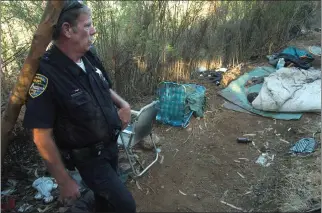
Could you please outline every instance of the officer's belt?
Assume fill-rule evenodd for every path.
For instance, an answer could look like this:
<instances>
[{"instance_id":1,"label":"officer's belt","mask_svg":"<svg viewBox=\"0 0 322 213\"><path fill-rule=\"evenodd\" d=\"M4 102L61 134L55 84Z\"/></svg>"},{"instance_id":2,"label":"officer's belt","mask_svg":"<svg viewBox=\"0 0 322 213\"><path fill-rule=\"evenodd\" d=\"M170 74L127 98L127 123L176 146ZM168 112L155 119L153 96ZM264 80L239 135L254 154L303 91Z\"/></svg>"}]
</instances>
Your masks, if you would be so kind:
<instances>
[{"instance_id":1,"label":"officer's belt","mask_svg":"<svg viewBox=\"0 0 322 213\"><path fill-rule=\"evenodd\" d=\"M102 150L105 149L106 149L112 145L112 144L101 141L101 142L95 144L91 146L77 149L71 149L69 152L71 159L74 160L79 161L77 160L82 160L99 156L100 155Z\"/></svg>"},{"instance_id":2,"label":"officer's belt","mask_svg":"<svg viewBox=\"0 0 322 213\"><path fill-rule=\"evenodd\" d=\"M77 160L75 161L81 160L88 159L99 156L101 154L102 150L107 149L116 144L113 143L117 143L117 140L119 133L118 129L117 131L116 129L113 135L108 142L106 141L101 141L92 145L82 148L72 149L66 150L62 150L63 155L66 160Z\"/></svg>"}]
</instances>

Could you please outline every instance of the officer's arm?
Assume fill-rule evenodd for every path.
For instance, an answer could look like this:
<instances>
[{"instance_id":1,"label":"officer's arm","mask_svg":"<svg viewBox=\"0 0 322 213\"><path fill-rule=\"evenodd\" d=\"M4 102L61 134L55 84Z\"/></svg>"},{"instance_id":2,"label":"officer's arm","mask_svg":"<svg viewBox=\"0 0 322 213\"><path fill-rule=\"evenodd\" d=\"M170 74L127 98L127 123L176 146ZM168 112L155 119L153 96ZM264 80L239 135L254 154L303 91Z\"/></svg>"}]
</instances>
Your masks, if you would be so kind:
<instances>
[{"instance_id":1,"label":"officer's arm","mask_svg":"<svg viewBox=\"0 0 322 213\"><path fill-rule=\"evenodd\" d=\"M52 137L53 128L56 116L56 105L54 97L54 93L53 88L49 79L45 76L39 73L35 77L31 86L29 90L29 96L28 100L26 104L26 110L24 120L24 127L32 130L34 143L35 143L40 154L45 161L48 167L49 172L52 174L59 184L66 182L68 179L67 173L64 168L61 158L54 141Z\"/></svg>"},{"instance_id":2,"label":"officer's arm","mask_svg":"<svg viewBox=\"0 0 322 213\"><path fill-rule=\"evenodd\" d=\"M117 94L114 90L110 89L111 96L114 103L117 107L121 109L122 108L129 108L130 110L130 104L127 102Z\"/></svg>"},{"instance_id":3,"label":"officer's arm","mask_svg":"<svg viewBox=\"0 0 322 213\"><path fill-rule=\"evenodd\" d=\"M65 169L65 168L58 150L52 137L52 132L54 131L50 128L51 129L44 129L37 128L33 129L33 139L41 156L45 161L47 167L50 173L55 179L60 186L67 183L70 178L70 177Z\"/></svg>"}]
</instances>

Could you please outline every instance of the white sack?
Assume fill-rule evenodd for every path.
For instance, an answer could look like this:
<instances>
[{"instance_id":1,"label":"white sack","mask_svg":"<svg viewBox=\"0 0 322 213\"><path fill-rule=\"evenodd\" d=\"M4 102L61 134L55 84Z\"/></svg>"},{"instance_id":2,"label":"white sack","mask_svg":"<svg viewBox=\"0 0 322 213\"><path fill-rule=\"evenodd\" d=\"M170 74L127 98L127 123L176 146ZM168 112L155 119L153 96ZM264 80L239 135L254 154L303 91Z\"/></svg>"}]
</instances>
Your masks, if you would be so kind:
<instances>
[{"instance_id":1,"label":"white sack","mask_svg":"<svg viewBox=\"0 0 322 213\"><path fill-rule=\"evenodd\" d=\"M256 98L252 103L253 107L257 109L265 111L284 112L321 112L321 71L311 68L307 70L295 68L282 68L273 73L265 78L264 82L259 94Z\"/></svg>"}]
</instances>

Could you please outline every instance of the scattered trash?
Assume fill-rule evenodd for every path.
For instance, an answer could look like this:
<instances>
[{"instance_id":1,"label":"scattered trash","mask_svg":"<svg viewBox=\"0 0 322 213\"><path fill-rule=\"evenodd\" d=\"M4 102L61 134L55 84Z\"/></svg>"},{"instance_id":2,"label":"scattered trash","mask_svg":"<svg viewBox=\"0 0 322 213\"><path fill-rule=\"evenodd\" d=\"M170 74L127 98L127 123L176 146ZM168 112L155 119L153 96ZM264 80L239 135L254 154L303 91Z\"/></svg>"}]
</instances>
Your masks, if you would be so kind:
<instances>
[{"instance_id":1,"label":"scattered trash","mask_svg":"<svg viewBox=\"0 0 322 213\"><path fill-rule=\"evenodd\" d=\"M7 181L11 186L15 187L17 185L17 181L12 179L10 179Z\"/></svg>"},{"instance_id":2,"label":"scattered trash","mask_svg":"<svg viewBox=\"0 0 322 213\"><path fill-rule=\"evenodd\" d=\"M245 137L248 136L253 137L257 135L255 134L246 134L242 135Z\"/></svg>"},{"instance_id":3,"label":"scattered trash","mask_svg":"<svg viewBox=\"0 0 322 213\"><path fill-rule=\"evenodd\" d=\"M240 143L249 143L253 141L247 138L237 138L237 142Z\"/></svg>"},{"instance_id":4,"label":"scattered trash","mask_svg":"<svg viewBox=\"0 0 322 213\"><path fill-rule=\"evenodd\" d=\"M53 197L51 194L51 192L52 190L57 188L58 186L58 185L54 183L52 179L48 177L42 177L35 180L32 185L38 192L34 197L35 199L39 200L43 199L45 203L49 203L53 201L54 198Z\"/></svg>"},{"instance_id":5,"label":"scattered trash","mask_svg":"<svg viewBox=\"0 0 322 213\"><path fill-rule=\"evenodd\" d=\"M222 77L221 73L217 72L217 73L211 76L214 78L208 78L212 80L213 80L213 81L218 87L220 84L221 79L222 81Z\"/></svg>"},{"instance_id":6,"label":"scattered trash","mask_svg":"<svg viewBox=\"0 0 322 213\"><path fill-rule=\"evenodd\" d=\"M7 197L6 196L5 201L1 201L1 210L7 211L5 210L11 210L15 208L16 203L14 198L12 197Z\"/></svg>"},{"instance_id":7,"label":"scattered trash","mask_svg":"<svg viewBox=\"0 0 322 213\"><path fill-rule=\"evenodd\" d=\"M290 128L287 130L290 131L292 129Z\"/></svg>"},{"instance_id":8,"label":"scattered trash","mask_svg":"<svg viewBox=\"0 0 322 213\"><path fill-rule=\"evenodd\" d=\"M39 178L38 172L38 168L36 168L34 174L36 178Z\"/></svg>"},{"instance_id":9,"label":"scattered trash","mask_svg":"<svg viewBox=\"0 0 322 213\"><path fill-rule=\"evenodd\" d=\"M314 55L317 56L321 56L321 46L309 46L309 52Z\"/></svg>"},{"instance_id":10,"label":"scattered trash","mask_svg":"<svg viewBox=\"0 0 322 213\"><path fill-rule=\"evenodd\" d=\"M254 140L253 142L252 140L252 144L256 150L260 153L262 153L255 144Z\"/></svg>"},{"instance_id":11,"label":"scattered trash","mask_svg":"<svg viewBox=\"0 0 322 213\"><path fill-rule=\"evenodd\" d=\"M198 67L197 70L199 72L203 72L207 71L207 68L205 67Z\"/></svg>"},{"instance_id":12,"label":"scattered trash","mask_svg":"<svg viewBox=\"0 0 322 213\"><path fill-rule=\"evenodd\" d=\"M177 148L176 151L173 157L175 157L177 153L179 150Z\"/></svg>"},{"instance_id":13,"label":"scattered trash","mask_svg":"<svg viewBox=\"0 0 322 213\"><path fill-rule=\"evenodd\" d=\"M241 174L238 172L237 173L240 177L244 179L245 177Z\"/></svg>"},{"instance_id":14,"label":"scattered trash","mask_svg":"<svg viewBox=\"0 0 322 213\"><path fill-rule=\"evenodd\" d=\"M229 191L230 190L226 190L223 195L223 197L226 197Z\"/></svg>"},{"instance_id":15,"label":"scattered trash","mask_svg":"<svg viewBox=\"0 0 322 213\"><path fill-rule=\"evenodd\" d=\"M166 129L166 133L167 132L172 129L172 125L170 128Z\"/></svg>"},{"instance_id":16,"label":"scattered trash","mask_svg":"<svg viewBox=\"0 0 322 213\"><path fill-rule=\"evenodd\" d=\"M238 210L243 211L243 209L239 207L237 207L224 201L220 201L220 202L233 208Z\"/></svg>"},{"instance_id":17,"label":"scattered trash","mask_svg":"<svg viewBox=\"0 0 322 213\"><path fill-rule=\"evenodd\" d=\"M162 184L161 188L164 189L164 186Z\"/></svg>"},{"instance_id":18,"label":"scattered trash","mask_svg":"<svg viewBox=\"0 0 322 213\"><path fill-rule=\"evenodd\" d=\"M256 161L256 163L261 165L265 167L266 167L270 166L272 161L274 160L274 156L275 156L274 154L271 156L270 157L268 153L262 153L261 156L260 155Z\"/></svg>"},{"instance_id":19,"label":"scattered trash","mask_svg":"<svg viewBox=\"0 0 322 213\"><path fill-rule=\"evenodd\" d=\"M186 194L180 190L179 189L179 193L186 196L188 194Z\"/></svg>"},{"instance_id":20,"label":"scattered trash","mask_svg":"<svg viewBox=\"0 0 322 213\"><path fill-rule=\"evenodd\" d=\"M279 58L277 63L276 68L278 70L281 68L285 66L285 62L284 58Z\"/></svg>"},{"instance_id":21,"label":"scattered trash","mask_svg":"<svg viewBox=\"0 0 322 213\"><path fill-rule=\"evenodd\" d=\"M15 186L16 188L17 182L18 181L11 179L10 178L7 182L8 189L1 191L1 195L7 196L10 195L16 191ZM3 186L2 186L2 188L7 188Z\"/></svg>"},{"instance_id":22,"label":"scattered trash","mask_svg":"<svg viewBox=\"0 0 322 213\"><path fill-rule=\"evenodd\" d=\"M219 86L222 79L222 73L226 72L228 70L224 68L220 68L222 69L218 69L218 71L212 70L207 70L202 72L198 72L200 73L199 77L201 77L201 79L209 81L214 83L218 86Z\"/></svg>"},{"instance_id":23,"label":"scattered trash","mask_svg":"<svg viewBox=\"0 0 322 213\"><path fill-rule=\"evenodd\" d=\"M48 211L46 210L50 210L48 209L51 207L47 206L43 209L39 208L37 208L38 212L42 213Z\"/></svg>"},{"instance_id":24,"label":"scattered trash","mask_svg":"<svg viewBox=\"0 0 322 213\"><path fill-rule=\"evenodd\" d=\"M269 62L272 66L276 66L276 68L279 68L278 63L281 58L285 59L284 60L284 66L287 67L291 65L291 66L295 66L304 69L309 69L311 66L311 62L315 60L314 59L312 55L306 51L292 46L285 48L281 53L275 54L272 55L267 57L269 61ZM318 51L315 52L319 53L317 48L314 48Z\"/></svg>"},{"instance_id":25,"label":"scattered trash","mask_svg":"<svg viewBox=\"0 0 322 213\"><path fill-rule=\"evenodd\" d=\"M158 148L155 150L159 153L162 151L160 150L162 149Z\"/></svg>"},{"instance_id":26,"label":"scattered trash","mask_svg":"<svg viewBox=\"0 0 322 213\"><path fill-rule=\"evenodd\" d=\"M237 160L233 160L235 161L234 162L239 163L241 162Z\"/></svg>"},{"instance_id":27,"label":"scattered trash","mask_svg":"<svg viewBox=\"0 0 322 213\"><path fill-rule=\"evenodd\" d=\"M288 144L291 143L283 139L280 139L281 142L284 142Z\"/></svg>"},{"instance_id":28,"label":"scattered trash","mask_svg":"<svg viewBox=\"0 0 322 213\"><path fill-rule=\"evenodd\" d=\"M300 140L290 149L291 152L296 153L310 153L314 151L315 149L316 142L315 142L314 138L304 138Z\"/></svg>"},{"instance_id":29,"label":"scattered trash","mask_svg":"<svg viewBox=\"0 0 322 213\"><path fill-rule=\"evenodd\" d=\"M240 160L244 160L249 161L249 159L245 158L237 158Z\"/></svg>"},{"instance_id":30,"label":"scattered trash","mask_svg":"<svg viewBox=\"0 0 322 213\"><path fill-rule=\"evenodd\" d=\"M160 164L163 164L164 158L164 156L162 155L160 155L161 159L160 160Z\"/></svg>"},{"instance_id":31,"label":"scattered trash","mask_svg":"<svg viewBox=\"0 0 322 213\"><path fill-rule=\"evenodd\" d=\"M227 68L220 68L214 71L218 72L225 72L229 69Z\"/></svg>"},{"instance_id":32,"label":"scattered trash","mask_svg":"<svg viewBox=\"0 0 322 213\"><path fill-rule=\"evenodd\" d=\"M136 185L138 189L142 191L142 190L141 186L140 186L138 181L136 181Z\"/></svg>"},{"instance_id":33,"label":"scattered trash","mask_svg":"<svg viewBox=\"0 0 322 213\"><path fill-rule=\"evenodd\" d=\"M188 137L183 143L184 145L187 141L188 143L188 141L192 135L192 133L190 133Z\"/></svg>"},{"instance_id":34,"label":"scattered trash","mask_svg":"<svg viewBox=\"0 0 322 213\"><path fill-rule=\"evenodd\" d=\"M31 208L33 206L27 203L25 203L19 207L18 212L24 212Z\"/></svg>"},{"instance_id":35,"label":"scattered trash","mask_svg":"<svg viewBox=\"0 0 322 213\"><path fill-rule=\"evenodd\" d=\"M247 191L247 192L242 195L246 195L252 193L252 191Z\"/></svg>"},{"instance_id":36,"label":"scattered trash","mask_svg":"<svg viewBox=\"0 0 322 213\"><path fill-rule=\"evenodd\" d=\"M5 195L6 196L10 195L14 192L17 191L13 188L9 188L9 189L2 191L1 190L1 195Z\"/></svg>"}]
</instances>

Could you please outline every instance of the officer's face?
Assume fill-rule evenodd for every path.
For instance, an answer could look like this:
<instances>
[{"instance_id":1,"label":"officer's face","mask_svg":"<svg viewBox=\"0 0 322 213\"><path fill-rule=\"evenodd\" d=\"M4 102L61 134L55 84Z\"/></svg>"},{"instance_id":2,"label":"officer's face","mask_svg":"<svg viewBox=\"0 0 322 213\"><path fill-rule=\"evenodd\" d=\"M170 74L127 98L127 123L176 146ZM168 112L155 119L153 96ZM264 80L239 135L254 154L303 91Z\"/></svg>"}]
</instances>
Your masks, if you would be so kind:
<instances>
[{"instance_id":1,"label":"officer's face","mask_svg":"<svg viewBox=\"0 0 322 213\"><path fill-rule=\"evenodd\" d=\"M84 13L79 16L77 23L76 29L72 34L70 38L72 43L74 43L75 51L84 53L89 50L91 45L94 40L93 36L96 32L94 27L92 23L91 14L88 14Z\"/></svg>"}]
</instances>

